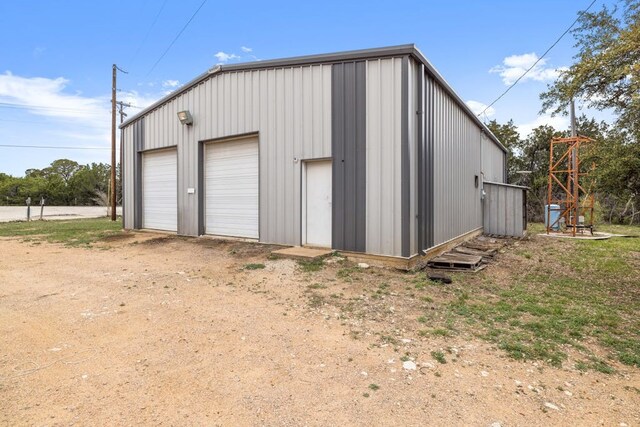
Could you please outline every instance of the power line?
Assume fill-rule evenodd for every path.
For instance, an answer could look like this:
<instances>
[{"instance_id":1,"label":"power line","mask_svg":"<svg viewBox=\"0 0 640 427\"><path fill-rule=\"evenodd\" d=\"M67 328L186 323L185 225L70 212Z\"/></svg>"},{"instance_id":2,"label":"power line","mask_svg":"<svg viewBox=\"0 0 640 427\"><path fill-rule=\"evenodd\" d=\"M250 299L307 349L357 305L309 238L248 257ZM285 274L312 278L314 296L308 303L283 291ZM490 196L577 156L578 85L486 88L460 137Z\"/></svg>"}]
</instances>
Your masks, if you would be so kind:
<instances>
[{"instance_id":1,"label":"power line","mask_svg":"<svg viewBox=\"0 0 640 427\"><path fill-rule=\"evenodd\" d=\"M550 52L573 27L579 20L593 5L598 0L593 0L590 4L584 11L580 11L577 18L573 22L561 35L532 65L499 96L482 111L476 116L480 116L484 113L505 95L527 74Z\"/></svg>"},{"instance_id":2,"label":"power line","mask_svg":"<svg viewBox=\"0 0 640 427\"><path fill-rule=\"evenodd\" d=\"M0 147L13 148L22 148L45 149L54 149L77 150L111 150L107 147L83 147L61 146L53 146L31 145L4 144L0 144Z\"/></svg>"},{"instance_id":3,"label":"power line","mask_svg":"<svg viewBox=\"0 0 640 427\"><path fill-rule=\"evenodd\" d=\"M186 29L207 1L208 0L203 0L200 5L180 31L166 49L154 64L146 75L148 77L158 64L164 57L178 39Z\"/></svg>"},{"instance_id":4,"label":"power line","mask_svg":"<svg viewBox=\"0 0 640 427\"><path fill-rule=\"evenodd\" d=\"M137 57L143 45L144 45L148 38L152 30L155 26L159 18L159 17L164 9L167 2L167 0L164 0L151 25L148 29L146 33L134 54L130 61L130 65L134 63L134 61Z\"/></svg>"},{"instance_id":5,"label":"power line","mask_svg":"<svg viewBox=\"0 0 640 427\"><path fill-rule=\"evenodd\" d=\"M0 108L24 109L39 110L47 111L70 112L74 112L95 115L99 115L102 113L94 112L87 112L87 110L62 107L41 106L37 105L21 104L12 103L0 102Z\"/></svg>"},{"instance_id":6,"label":"power line","mask_svg":"<svg viewBox=\"0 0 640 427\"><path fill-rule=\"evenodd\" d=\"M24 120L6 119L0 118L0 122L26 123L43 125L44 126L51 126L55 125L64 126L72 126L75 128L86 128L95 129L97 126L93 126L84 124L78 124L70 121L66 123L55 123L43 121L28 120ZM62 118L56 117L55 120L64 119L74 119L70 117L66 118ZM51 117L46 117L49 118Z\"/></svg>"}]
</instances>

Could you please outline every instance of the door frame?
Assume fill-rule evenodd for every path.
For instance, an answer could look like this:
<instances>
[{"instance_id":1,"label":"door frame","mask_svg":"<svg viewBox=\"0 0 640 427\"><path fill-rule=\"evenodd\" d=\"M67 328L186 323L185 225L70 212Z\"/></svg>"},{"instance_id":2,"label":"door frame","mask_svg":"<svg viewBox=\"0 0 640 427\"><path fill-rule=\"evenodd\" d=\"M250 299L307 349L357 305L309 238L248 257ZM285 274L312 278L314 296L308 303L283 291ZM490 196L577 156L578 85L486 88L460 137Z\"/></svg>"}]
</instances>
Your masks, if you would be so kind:
<instances>
[{"instance_id":1,"label":"door frame","mask_svg":"<svg viewBox=\"0 0 640 427\"><path fill-rule=\"evenodd\" d=\"M320 158L316 158L300 159L301 166L300 191L301 195L300 199L301 203L300 208L301 217L300 224L300 246L306 246L306 227L307 223L306 219L307 215L306 202L307 201L306 194L306 188L307 164L311 163L328 162L330 163L332 176L331 192L333 197L333 157L322 157ZM332 234L331 243L331 249L333 246L333 236ZM332 220L332 228L333 226L333 210L331 214ZM330 231L333 235L333 230Z\"/></svg>"}]
</instances>

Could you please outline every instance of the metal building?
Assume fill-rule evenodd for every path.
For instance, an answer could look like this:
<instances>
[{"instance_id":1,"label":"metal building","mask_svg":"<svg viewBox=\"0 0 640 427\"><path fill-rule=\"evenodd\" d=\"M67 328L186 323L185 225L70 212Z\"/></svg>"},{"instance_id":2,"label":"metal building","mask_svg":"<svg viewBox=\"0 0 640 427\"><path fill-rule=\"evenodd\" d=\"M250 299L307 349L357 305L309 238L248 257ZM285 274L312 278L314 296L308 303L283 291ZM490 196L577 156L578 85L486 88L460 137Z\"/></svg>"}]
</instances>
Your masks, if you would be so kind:
<instances>
[{"instance_id":1,"label":"metal building","mask_svg":"<svg viewBox=\"0 0 640 427\"><path fill-rule=\"evenodd\" d=\"M338 250L407 258L483 229L483 182L505 183L506 150L458 96L414 45L390 47L220 66L216 66L122 124L123 163L124 227L157 229L193 236L208 234L248 238L267 243L329 247Z\"/></svg>"}]
</instances>

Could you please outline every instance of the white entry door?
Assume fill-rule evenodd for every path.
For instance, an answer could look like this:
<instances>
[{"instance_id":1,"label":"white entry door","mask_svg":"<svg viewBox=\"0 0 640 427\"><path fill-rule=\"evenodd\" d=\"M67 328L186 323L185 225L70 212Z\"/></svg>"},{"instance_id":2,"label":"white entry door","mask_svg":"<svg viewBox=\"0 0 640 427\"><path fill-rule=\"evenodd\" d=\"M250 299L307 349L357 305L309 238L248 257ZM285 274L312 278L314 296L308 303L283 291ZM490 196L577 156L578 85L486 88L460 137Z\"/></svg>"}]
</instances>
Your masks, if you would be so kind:
<instances>
[{"instance_id":1,"label":"white entry door","mask_svg":"<svg viewBox=\"0 0 640 427\"><path fill-rule=\"evenodd\" d=\"M144 153L142 168L143 180L142 184L143 202L143 228L170 231L177 231L177 154L176 149Z\"/></svg>"},{"instance_id":2,"label":"white entry door","mask_svg":"<svg viewBox=\"0 0 640 427\"><path fill-rule=\"evenodd\" d=\"M258 140L257 136L244 139L211 143L206 146L205 161L205 231L208 234L259 239L259 161Z\"/></svg>"},{"instance_id":3,"label":"white entry door","mask_svg":"<svg viewBox=\"0 0 640 427\"><path fill-rule=\"evenodd\" d=\"M332 165L331 161L313 161L305 163L305 214L306 218L305 225L304 245L312 246L325 247L330 248L332 244Z\"/></svg>"}]
</instances>

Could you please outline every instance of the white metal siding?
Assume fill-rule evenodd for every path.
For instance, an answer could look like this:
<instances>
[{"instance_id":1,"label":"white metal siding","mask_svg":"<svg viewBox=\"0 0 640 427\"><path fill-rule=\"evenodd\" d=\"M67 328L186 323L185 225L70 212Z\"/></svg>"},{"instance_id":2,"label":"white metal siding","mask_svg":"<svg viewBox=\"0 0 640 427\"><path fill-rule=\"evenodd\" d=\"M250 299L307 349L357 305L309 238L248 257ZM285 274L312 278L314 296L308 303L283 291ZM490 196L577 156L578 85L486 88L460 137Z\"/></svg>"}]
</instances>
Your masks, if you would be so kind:
<instances>
[{"instance_id":1,"label":"white metal siding","mask_svg":"<svg viewBox=\"0 0 640 427\"><path fill-rule=\"evenodd\" d=\"M259 238L258 221L258 203L259 199L258 190L258 165L259 161L257 137L233 141L211 143L206 146L205 157L205 225L207 234L254 238Z\"/></svg>"},{"instance_id":2,"label":"white metal siding","mask_svg":"<svg viewBox=\"0 0 640 427\"><path fill-rule=\"evenodd\" d=\"M434 175L434 244L438 245L482 226L482 218L480 192L480 184L476 189L473 176L477 175L480 182L480 147L481 131L477 125L454 101L439 84L434 84L432 108L434 117L433 123Z\"/></svg>"},{"instance_id":3,"label":"white metal siding","mask_svg":"<svg viewBox=\"0 0 640 427\"><path fill-rule=\"evenodd\" d=\"M143 154L142 170L143 174L142 190L143 194L143 228L171 231L177 231L177 166L175 150L165 150Z\"/></svg>"},{"instance_id":4,"label":"white metal siding","mask_svg":"<svg viewBox=\"0 0 640 427\"><path fill-rule=\"evenodd\" d=\"M300 230L301 226L300 204L301 162L295 160L331 157L331 65L315 65L273 69L232 72L215 75L153 111L145 116L145 149L178 145L178 234L198 235L198 215L197 196L187 194L187 187L197 188L198 173L197 154L199 141L259 131L260 147L260 241L295 245L301 242ZM192 126L182 126L175 115L181 110L189 110L195 120Z\"/></svg>"},{"instance_id":5,"label":"white metal siding","mask_svg":"<svg viewBox=\"0 0 640 427\"><path fill-rule=\"evenodd\" d=\"M484 175L484 180L489 181L502 183L506 180L504 176L506 153L490 139L486 136L482 134L482 145L481 149L482 155L482 171Z\"/></svg>"},{"instance_id":6,"label":"white metal siding","mask_svg":"<svg viewBox=\"0 0 640 427\"><path fill-rule=\"evenodd\" d=\"M367 104L366 131L367 136L366 207L367 216L366 235L366 253L385 255L401 255L401 131L402 127L401 106L402 58L396 58L368 61L367 67L367 87L366 100Z\"/></svg>"}]
</instances>

